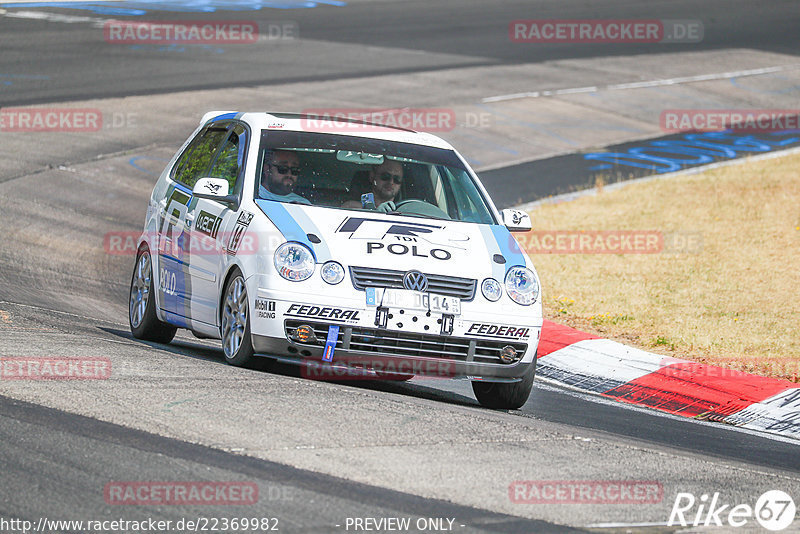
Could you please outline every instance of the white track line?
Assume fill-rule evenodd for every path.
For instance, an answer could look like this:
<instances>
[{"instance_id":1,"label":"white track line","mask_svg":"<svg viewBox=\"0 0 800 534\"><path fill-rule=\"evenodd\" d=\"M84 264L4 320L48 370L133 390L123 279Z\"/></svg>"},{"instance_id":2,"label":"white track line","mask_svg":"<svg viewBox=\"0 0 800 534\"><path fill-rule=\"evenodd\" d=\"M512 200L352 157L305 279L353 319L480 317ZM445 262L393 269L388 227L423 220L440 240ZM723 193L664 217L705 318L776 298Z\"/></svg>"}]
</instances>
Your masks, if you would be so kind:
<instances>
[{"instance_id":1,"label":"white track line","mask_svg":"<svg viewBox=\"0 0 800 534\"><path fill-rule=\"evenodd\" d=\"M664 79L607 85L603 87L593 86L552 90L517 93L483 98L481 103L491 103L526 98L533 98L581 93L597 92L601 90L609 91L631 89L655 87L714 80L760 75L800 68L800 63L787 65L745 70Z\"/></svg>"},{"instance_id":2,"label":"white track line","mask_svg":"<svg viewBox=\"0 0 800 534\"><path fill-rule=\"evenodd\" d=\"M8 11L0 8L0 16L10 18L39 20L69 24L92 23L97 27L102 28L105 23L114 20L113 19L85 16L72 15L39 11Z\"/></svg>"}]
</instances>

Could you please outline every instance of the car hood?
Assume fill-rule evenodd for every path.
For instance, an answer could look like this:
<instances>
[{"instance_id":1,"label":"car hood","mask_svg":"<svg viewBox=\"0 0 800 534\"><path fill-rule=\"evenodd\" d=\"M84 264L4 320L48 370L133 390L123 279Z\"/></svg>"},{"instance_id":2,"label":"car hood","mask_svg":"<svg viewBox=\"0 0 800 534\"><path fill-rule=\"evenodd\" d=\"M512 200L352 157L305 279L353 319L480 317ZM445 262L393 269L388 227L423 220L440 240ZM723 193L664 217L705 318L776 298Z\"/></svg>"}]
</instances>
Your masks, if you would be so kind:
<instances>
[{"instance_id":1,"label":"car hood","mask_svg":"<svg viewBox=\"0 0 800 534\"><path fill-rule=\"evenodd\" d=\"M257 204L287 240L302 243L311 249L318 264L332 259L346 266L357 266L408 271L414 269L427 273L476 278L492 276L502 281L508 268L517 265L526 265L525 257L506 227L501 225L488 225L384 214L379 212L362 212L259 200Z\"/></svg>"}]
</instances>

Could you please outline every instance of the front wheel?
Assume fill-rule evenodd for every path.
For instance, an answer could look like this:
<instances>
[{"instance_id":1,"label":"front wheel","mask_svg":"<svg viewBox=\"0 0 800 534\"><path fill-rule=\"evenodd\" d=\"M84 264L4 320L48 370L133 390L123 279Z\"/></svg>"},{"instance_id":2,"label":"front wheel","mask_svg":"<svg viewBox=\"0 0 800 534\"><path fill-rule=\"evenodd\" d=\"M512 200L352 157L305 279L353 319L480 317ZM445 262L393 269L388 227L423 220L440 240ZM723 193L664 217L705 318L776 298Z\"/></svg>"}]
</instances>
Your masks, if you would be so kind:
<instances>
[{"instance_id":1,"label":"front wheel","mask_svg":"<svg viewBox=\"0 0 800 534\"><path fill-rule=\"evenodd\" d=\"M236 366L245 366L251 364L254 358L254 351L250 331L248 300L245 283L241 273L237 271L235 275L226 284L224 292L221 327L221 335L225 359L228 364Z\"/></svg>"},{"instance_id":2,"label":"front wheel","mask_svg":"<svg viewBox=\"0 0 800 534\"><path fill-rule=\"evenodd\" d=\"M175 336L177 328L161 321L156 316L153 284L151 256L148 248L143 248L138 255L132 277L129 298L129 322L132 334L136 338L161 343L169 343Z\"/></svg>"},{"instance_id":3,"label":"front wheel","mask_svg":"<svg viewBox=\"0 0 800 534\"><path fill-rule=\"evenodd\" d=\"M473 381L472 384L473 391L479 403L484 407L496 409L517 409L523 406L529 397L532 387L534 379L537 360L536 354L532 363L527 370L521 381L510 383L504 383Z\"/></svg>"}]
</instances>

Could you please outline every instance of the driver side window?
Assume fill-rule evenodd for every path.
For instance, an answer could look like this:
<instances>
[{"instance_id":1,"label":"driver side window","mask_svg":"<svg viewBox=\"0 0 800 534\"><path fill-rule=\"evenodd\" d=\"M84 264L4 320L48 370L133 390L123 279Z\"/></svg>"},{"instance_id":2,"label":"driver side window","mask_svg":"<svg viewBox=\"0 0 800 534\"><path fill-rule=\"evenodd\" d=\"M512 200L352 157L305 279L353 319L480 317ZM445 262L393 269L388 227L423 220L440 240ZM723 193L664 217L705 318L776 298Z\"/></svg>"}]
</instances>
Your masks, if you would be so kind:
<instances>
[{"instance_id":1,"label":"driver side window","mask_svg":"<svg viewBox=\"0 0 800 534\"><path fill-rule=\"evenodd\" d=\"M199 178L203 177L211 164L213 156L227 134L226 128L212 127L197 136L190 144L180 157L176 165L173 179L185 185L191 189Z\"/></svg>"},{"instance_id":2,"label":"driver side window","mask_svg":"<svg viewBox=\"0 0 800 534\"><path fill-rule=\"evenodd\" d=\"M226 179L229 186L229 193L234 192L242 163L244 136L243 137L244 129L240 126L236 126L232 130L220 149L216 158L211 168L208 173L209 177Z\"/></svg>"}]
</instances>

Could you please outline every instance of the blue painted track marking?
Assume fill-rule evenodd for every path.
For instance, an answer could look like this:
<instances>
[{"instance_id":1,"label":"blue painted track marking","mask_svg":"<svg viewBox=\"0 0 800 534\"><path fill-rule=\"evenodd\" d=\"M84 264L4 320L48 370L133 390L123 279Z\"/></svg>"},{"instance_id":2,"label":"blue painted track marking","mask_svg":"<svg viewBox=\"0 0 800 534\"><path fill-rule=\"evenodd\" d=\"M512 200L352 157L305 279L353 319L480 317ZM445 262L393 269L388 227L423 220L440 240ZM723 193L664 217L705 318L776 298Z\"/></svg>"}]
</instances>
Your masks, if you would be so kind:
<instances>
[{"instance_id":1,"label":"blue painted track marking","mask_svg":"<svg viewBox=\"0 0 800 534\"><path fill-rule=\"evenodd\" d=\"M800 137L794 136L799 130L787 130L758 136L734 133L730 130L719 132L684 134L678 138L646 142L641 145L632 147L623 152L602 152L585 154L583 159L593 162L605 162L591 166L588 170L599 170L608 169L613 165L647 169L659 174L676 171L693 166L706 164L727 159L733 159L752 153L763 153L770 152L782 147L800 142ZM782 139L772 139L768 137L785 137Z\"/></svg>"},{"instance_id":2,"label":"blue painted track marking","mask_svg":"<svg viewBox=\"0 0 800 534\"><path fill-rule=\"evenodd\" d=\"M0 85L6 86L10 86L14 85L14 80L50 80L50 76L44 75L34 75L16 74L0 73Z\"/></svg>"},{"instance_id":3,"label":"blue painted track marking","mask_svg":"<svg viewBox=\"0 0 800 534\"><path fill-rule=\"evenodd\" d=\"M7 8L33 8L37 7L64 8L87 10L101 15L122 16L141 16L153 11L187 12L192 13L213 13L217 11L257 11L265 8L282 9L305 9L328 5L340 7L345 6L346 2L338 0L162 0L139 0L105 1L68 1L8 3L0 2L0 6Z\"/></svg>"},{"instance_id":4,"label":"blue painted track marking","mask_svg":"<svg viewBox=\"0 0 800 534\"><path fill-rule=\"evenodd\" d=\"M146 169L138 165L137 162L144 159L144 160L161 161L168 162L168 159L146 156L136 156L129 159L129 164L138 170L144 173L154 176L160 176L161 171L157 172L153 172Z\"/></svg>"}]
</instances>

